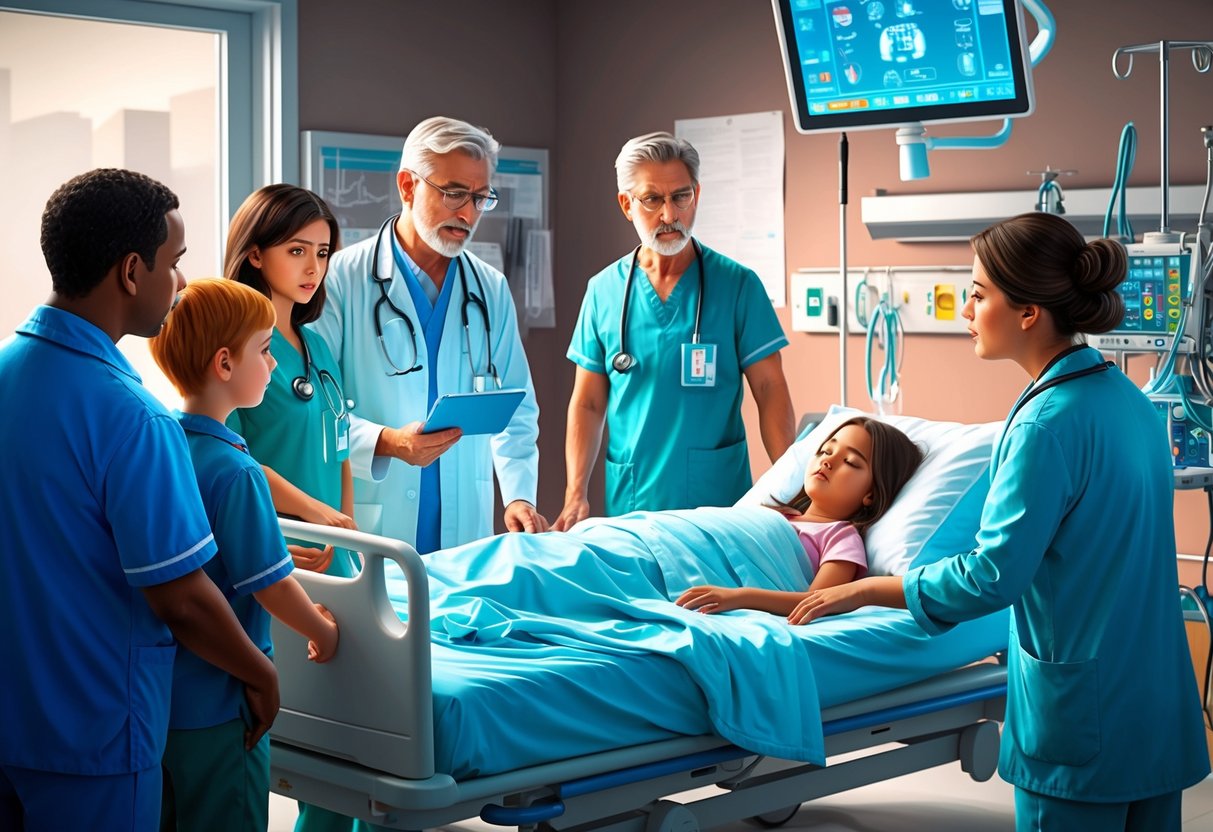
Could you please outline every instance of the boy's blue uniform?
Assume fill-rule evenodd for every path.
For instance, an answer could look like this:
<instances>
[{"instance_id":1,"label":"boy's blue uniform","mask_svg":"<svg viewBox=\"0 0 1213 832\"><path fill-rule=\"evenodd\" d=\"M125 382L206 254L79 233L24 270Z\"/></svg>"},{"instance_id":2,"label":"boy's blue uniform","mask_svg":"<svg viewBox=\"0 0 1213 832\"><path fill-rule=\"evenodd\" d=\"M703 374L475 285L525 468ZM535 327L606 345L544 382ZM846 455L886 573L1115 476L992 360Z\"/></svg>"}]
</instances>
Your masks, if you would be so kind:
<instances>
[{"instance_id":1,"label":"boy's blue uniform","mask_svg":"<svg viewBox=\"0 0 1213 832\"><path fill-rule=\"evenodd\" d=\"M225 596L252 642L271 658L270 615L252 595L290 575L294 566L280 531L264 471L248 454L243 438L220 423L203 415L179 413L178 418L186 434L200 493L219 551L204 569ZM184 773L195 765L178 765L175 745L188 745L196 758L199 729L211 729L227 743L240 742L241 731L232 731L230 723L243 719L245 704L242 682L182 648L173 667L173 693L169 745L165 760L166 811L176 807L178 828L186 828L187 823L210 825L193 807L192 795L198 796L202 806L217 811L232 810L231 801L214 801L215 784ZM209 773L220 783L226 777L253 778L236 794L264 805L268 798L268 734L253 753L264 759L264 772L233 772L230 765L218 765ZM227 756L231 749L215 747L215 753ZM254 805L253 815L263 810Z\"/></svg>"},{"instance_id":2,"label":"boy's blue uniform","mask_svg":"<svg viewBox=\"0 0 1213 832\"><path fill-rule=\"evenodd\" d=\"M22 803L29 823L55 827L60 816L75 824L86 817L121 824L105 788L92 789L89 778L105 778L129 797L158 779L169 715L171 673L176 646L169 630L152 612L139 589L180 578L206 563L216 551L180 428L103 331L71 312L39 306L0 349L0 419L5 464L0 472L0 633L0 666L6 669L0 700L6 726L0 733L0 828L10 820L2 807ZM138 807L126 826L145 824Z\"/></svg>"}]
</instances>

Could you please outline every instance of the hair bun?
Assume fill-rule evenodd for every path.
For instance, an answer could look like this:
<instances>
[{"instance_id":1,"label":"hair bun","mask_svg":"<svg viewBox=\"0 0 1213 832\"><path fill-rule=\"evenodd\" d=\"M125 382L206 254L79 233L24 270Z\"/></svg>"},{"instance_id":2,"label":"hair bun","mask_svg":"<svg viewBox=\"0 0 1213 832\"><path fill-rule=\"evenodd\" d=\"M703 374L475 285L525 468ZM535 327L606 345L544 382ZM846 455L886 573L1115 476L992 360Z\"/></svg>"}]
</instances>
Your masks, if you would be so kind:
<instances>
[{"instance_id":1,"label":"hair bun","mask_svg":"<svg viewBox=\"0 0 1213 832\"><path fill-rule=\"evenodd\" d=\"M1081 294L1096 294L1115 290L1126 277L1127 260L1124 248L1119 242L1104 238L1100 238L1085 244L1079 252L1075 261L1072 277L1076 288Z\"/></svg>"},{"instance_id":2,"label":"hair bun","mask_svg":"<svg viewBox=\"0 0 1213 832\"><path fill-rule=\"evenodd\" d=\"M1078 254L1074 264L1072 276L1077 293L1067 309L1068 318L1076 331L1090 333L1106 332L1116 327L1123 320L1124 310L1123 300L1117 290L1127 274L1127 258L1124 247L1117 241L1101 238L1085 244Z\"/></svg>"}]
</instances>

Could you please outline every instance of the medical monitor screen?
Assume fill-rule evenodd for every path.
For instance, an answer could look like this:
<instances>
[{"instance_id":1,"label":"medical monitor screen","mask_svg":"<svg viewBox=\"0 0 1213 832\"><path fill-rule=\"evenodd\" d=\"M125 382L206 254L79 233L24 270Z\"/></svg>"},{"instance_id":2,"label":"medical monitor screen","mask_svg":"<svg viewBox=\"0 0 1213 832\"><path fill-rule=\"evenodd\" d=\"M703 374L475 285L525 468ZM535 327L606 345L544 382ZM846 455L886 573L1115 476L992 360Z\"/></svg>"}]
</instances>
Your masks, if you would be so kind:
<instances>
[{"instance_id":1,"label":"medical monitor screen","mask_svg":"<svg viewBox=\"0 0 1213 832\"><path fill-rule=\"evenodd\" d=\"M1027 116L1033 107L1030 73L1025 68L1021 18L1015 0L773 0L798 130L804 132L870 128L912 123Z\"/></svg>"},{"instance_id":2,"label":"medical monitor screen","mask_svg":"<svg viewBox=\"0 0 1213 832\"><path fill-rule=\"evenodd\" d=\"M1188 271L1190 267L1190 252L1164 255L1130 255L1128 259L1128 276L1118 289L1125 303L1125 317L1114 331L1128 334L1175 335L1181 317L1182 301L1188 290Z\"/></svg>"},{"instance_id":3,"label":"medical monitor screen","mask_svg":"<svg viewBox=\"0 0 1213 832\"><path fill-rule=\"evenodd\" d=\"M1101 349L1150 352L1168 350L1183 320L1183 304L1189 293L1191 283L1192 251L1175 246L1150 246L1143 244L1128 245L1127 275L1117 289L1124 302L1125 312L1122 321L1111 332L1088 336L1088 343Z\"/></svg>"}]
</instances>

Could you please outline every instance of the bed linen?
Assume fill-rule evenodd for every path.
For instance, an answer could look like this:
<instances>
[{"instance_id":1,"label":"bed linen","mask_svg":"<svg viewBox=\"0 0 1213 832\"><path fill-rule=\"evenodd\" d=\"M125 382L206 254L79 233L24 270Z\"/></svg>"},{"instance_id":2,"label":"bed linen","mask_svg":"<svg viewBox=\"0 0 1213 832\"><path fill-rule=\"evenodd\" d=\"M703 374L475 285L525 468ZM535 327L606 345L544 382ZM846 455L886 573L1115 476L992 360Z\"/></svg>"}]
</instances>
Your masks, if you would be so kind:
<instances>
[{"instance_id":1,"label":"bed linen","mask_svg":"<svg viewBox=\"0 0 1213 832\"><path fill-rule=\"evenodd\" d=\"M583 522L570 534L505 535L426 556L431 602L437 767L457 777L478 776L676 736L714 733L753 752L824 764L820 709L920 680L989 655L1007 645L1006 613L971 622L942 637L928 637L904 611L869 609L795 628L781 617L747 610L711 616L688 611L671 603L687 586L702 583L802 591L812 579L806 555L790 524L768 508L738 507L635 514ZM389 569L388 592L399 615L407 620L403 576Z\"/></svg>"}]
</instances>

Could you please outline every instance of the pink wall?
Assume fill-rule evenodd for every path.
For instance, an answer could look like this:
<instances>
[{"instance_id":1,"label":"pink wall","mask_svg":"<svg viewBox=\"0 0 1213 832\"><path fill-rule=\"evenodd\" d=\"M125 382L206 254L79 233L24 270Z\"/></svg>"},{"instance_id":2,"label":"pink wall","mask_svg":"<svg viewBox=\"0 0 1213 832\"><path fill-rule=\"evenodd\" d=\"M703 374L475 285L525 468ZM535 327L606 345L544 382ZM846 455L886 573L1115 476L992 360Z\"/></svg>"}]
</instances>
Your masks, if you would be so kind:
<instances>
[{"instance_id":1,"label":"pink wall","mask_svg":"<svg viewBox=\"0 0 1213 832\"><path fill-rule=\"evenodd\" d=\"M695 0L677 7L640 0L559 3L554 0L468 0L456 6L437 0L351 0L342 6L343 26L332 26L327 3L300 0L300 127L399 134L423 117L442 112L487 125L504 143L552 148L558 327L529 334L527 344L541 409L540 509L554 517L563 501L565 409L573 380L573 366L563 357L588 277L635 244L635 235L616 208L613 159L626 138L654 129L672 129L675 119L779 109L785 112L787 268L838 265L837 135L801 136L793 130L771 11L765 0ZM931 156L932 178L912 184L899 182L892 131L852 133L848 227L850 265L971 264L967 244L910 244L871 240L860 220L859 198L881 188L893 193L1023 190L1025 211L1031 207L1038 181L1024 172L1047 165L1078 170L1066 188L1109 187L1121 128L1131 118L1140 131L1133 185L1158 185L1158 62L1140 61L1131 80L1118 82L1110 73L1111 52L1118 46L1164 38L1213 37L1213 14L1207 0L1159 0L1147 8L1134 0L1052 0L1059 39L1036 71L1037 113L1016 123L1010 143L996 151L937 152ZM911 336L904 364L905 413L975 422L1000 419L1027 380L1015 365L979 362L961 337ZM1203 184L1203 156L1195 136L1197 125L1213 121L1213 75L1197 75L1184 60L1172 64L1171 183ZM837 338L794 333L783 357L797 411L822 410L838 398ZM1182 493L1176 502L1181 552L1202 551L1207 522L1201 497ZM863 405L862 343L856 336L850 350L848 399ZM746 404L756 474L765 469L752 404ZM996 123L933 128L939 136L994 132ZM1130 369L1143 382L1148 360L1139 357ZM779 312L790 332L788 309Z\"/></svg>"},{"instance_id":2,"label":"pink wall","mask_svg":"<svg viewBox=\"0 0 1213 832\"><path fill-rule=\"evenodd\" d=\"M673 128L674 119L778 109L785 112L787 268L838 265L837 135L801 136L794 131L770 8L759 0L696 0L675 22L644 0L617 0L611 3L563 3L559 8L558 141L563 152L557 174L558 198L562 207L557 258L561 331L571 332L585 279L636 241L613 203L612 161L624 139L644 131ZM1053 0L1059 38L1036 72L1037 112L1016 123L1010 143L996 151L950 151L931 154L932 178L912 184L900 182L892 130L850 134L849 264L853 265L971 264L968 244L910 244L871 240L861 222L859 198L881 188L891 193L1023 190L1025 211L1031 208L1038 180L1024 173L1047 165L1078 170L1065 187L1110 187L1121 127L1132 118L1140 131L1133 185L1158 185L1158 64L1143 59L1129 81L1116 81L1109 67L1115 47L1158 39L1196 37L1192 24L1205 21L1203 37L1213 35L1213 14L1206 0L1167 0L1145 7L1131 0ZM913 335L907 342L903 377L905 413L970 422L1001 419L1027 379L1019 368L1006 362L984 363L974 357L967 338ZM1172 184L1203 184L1203 154L1195 128L1213 120L1213 75L1197 75L1187 62L1172 65ZM838 399L838 338L791 333L784 360L797 412L823 410ZM1202 551L1208 522L1201 497L1181 493L1177 512L1181 552ZM850 339L848 397L852 405L864 406L862 339ZM747 400L747 417L755 474L768 465L757 437L756 412ZM938 135L992 134L997 123L933 128ZM1130 369L1143 380L1147 359L1139 358ZM566 369L556 380L568 391L573 373ZM548 480L542 489L557 496L559 487ZM790 333L789 310L779 316Z\"/></svg>"}]
</instances>

